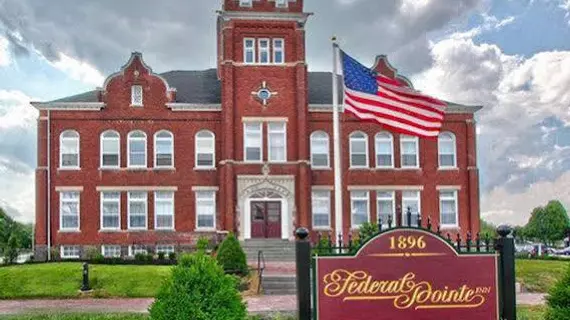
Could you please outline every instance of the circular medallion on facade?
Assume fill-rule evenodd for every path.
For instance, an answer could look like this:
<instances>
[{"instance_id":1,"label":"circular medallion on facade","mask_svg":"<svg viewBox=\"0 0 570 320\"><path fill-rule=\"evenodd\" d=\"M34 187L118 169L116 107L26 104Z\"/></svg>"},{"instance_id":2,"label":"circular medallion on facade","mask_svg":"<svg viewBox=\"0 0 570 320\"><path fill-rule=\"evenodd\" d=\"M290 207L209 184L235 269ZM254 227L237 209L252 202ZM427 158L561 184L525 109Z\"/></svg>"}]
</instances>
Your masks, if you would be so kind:
<instances>
[{"instance_id":1,"label":"circular medallion on facade","mask_svg":"<svg viewBox=\"0 0 570 320\"><path fill-rule=\"evenodd\" d=\"M261 88L257 93L258 98L263 101L268 100L271 98L272 93L266 88Z\"/></svg>"}]
</instances>

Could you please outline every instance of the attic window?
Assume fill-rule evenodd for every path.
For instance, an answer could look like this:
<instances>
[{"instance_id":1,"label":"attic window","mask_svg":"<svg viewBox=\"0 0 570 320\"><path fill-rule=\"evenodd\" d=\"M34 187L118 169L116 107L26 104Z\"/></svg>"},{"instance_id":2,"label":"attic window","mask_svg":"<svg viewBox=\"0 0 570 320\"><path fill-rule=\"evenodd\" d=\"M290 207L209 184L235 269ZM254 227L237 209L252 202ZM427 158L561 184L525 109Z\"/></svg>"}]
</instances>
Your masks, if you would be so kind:
<instances>
[{"instance_id":1,"label":"attic window","mask_svg":"<svg viewBox=\"0 0 570 320\"><path fill-rule=\"evenodd\" d=\"M143 93L142 86L138 85L133 85L131 88L131 105L133 106L142 107L143 105Z\"/></svg>"},{"instance_id":2,"label":"attic window","mask_svg":"<svg viewBox=\"0 0 570 320\"><path fill-rule=\"evenodd\" d=\"M275 0L276 6L278 8L287 8L288 6L288 0Z\"/></svg>"},{"instance_id":3,"label":"attic window","mask_svg":"<svg viewBox=\"0 0 570 320\"><path fill-rule=\"evenodd\" d=\"M252 7L252 0L240 0L239 2L241 7Z\"/></svg>"}]
</instances>

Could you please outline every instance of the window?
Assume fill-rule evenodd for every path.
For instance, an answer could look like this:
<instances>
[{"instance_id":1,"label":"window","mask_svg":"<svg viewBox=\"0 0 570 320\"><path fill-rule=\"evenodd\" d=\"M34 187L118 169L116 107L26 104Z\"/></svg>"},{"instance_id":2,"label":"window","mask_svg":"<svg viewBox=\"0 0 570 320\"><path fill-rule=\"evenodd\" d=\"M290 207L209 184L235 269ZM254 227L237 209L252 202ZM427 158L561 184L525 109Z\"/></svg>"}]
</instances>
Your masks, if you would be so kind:
<instances>
[{"instance_id":1,"label":"window","mask_svg":"<svg viewBox=\"0 0 570 320\"><path fill-rule=\"evenodd\" d=\"M128 134L128 167L137 168L147 168L147 160L146 153L147 149L146 140L146 134L141 131L134 131Z\"/></svg>"},{"instance_id":2,"label":"window","mask_svg":"<svg viewBox=\"0 0 570 320\"><path fill-rule=\"evenodd\" d=\"M131 105L133 106L142 107L143 105L143 89L141 85L133 85L131 88Z\"/></svg>"},{"instance_id":3,"label":"window","mask_svg":"<svg viewBox=\"0 0 570 320\"><path fill-rule=\"evenodd\" d=\"M395 226L395 197L393 191L377 191L377 209L378 219L381 219L383 228L388 228L388 222L391 218L392 222L391 226Z\"/></svg>"},{"instance_id":4,"label":"window","mask_svg":"<svg viewBox=\"0 0 570 320\"><path fill-rule=\"evenodd\" d=\"M420 204L420 191L402 191L402 223L404 226L408 226L407 213L409 207L411 214L411 226L417 226Z\"/></svg>"},{"instance_id":5,"label":"window","mask_svg":"<svg viewBox=\"0 0 570 320\"><path fill-rule=\"evenodd\" d=\"M281 64L285 62L284 49L284 39L273 39L273 63L277 64Z\"/></svg>"},{"instance_id":6,"label":"window","mask_svg":"<svg viewBox=\"0 0 570 320\"><path fill-rule=\"evenodd\" d=\"M196 197L197 229L215 229L215 217L216 205L215 200L215 191L196 191Z\"/></svg>"},{"instance_id":7,"label":"window","mask_svg":"<svg viewBox=\"0 0 570 320\"><path fill-rule=\"evenodd\" d=\"M80 204L79 192L60 192L60 230L69 231L79 231L79 226Z\"/></svg>"},{"instance_id":8,"label":"window","mask_svg":"<svg viewBox=\"0 0 570 320\"><path fill-rule=\"evenodd\" d=\"M156 252L158 253L162 252L166 254L174 253L175 252L174 245L157 245L156 248Z\"/></svg>"},{"instance_id":9,"label":"window","mask_svg":"<svg viewBox=\"0 0 570 320\"><path fill-rule=\"evenodd\" d=\"M120 192L101 192L101 229L106 230L120 230Z\"/></svg>"},{"instance_id":10,"label":"window","mask_svg":"<svg viewBox=\"0 0 570 320\"><path fill-rule=\"evenodd\" d=\"M376 164L376 168L393 168L393 138L391 134L387 132L384 132L376 134L375 139Z\"/></svg>"},{"instance_id":11,"label":"window","mask_svg":"<svg viewBox=\"0 0 570 320\"><path fill-rule=\"evenodd\" d=\"M121 246L117 245L103 245L102 248L102 253L105 258L116 258L121 257Z\"/></svg>"},{"instance_id":12,"label":"window","mask_svg":"<svg viewBox=\"0 0 570 320\"><path fill-rule=\"evenodd\" d=\"M311 156L311 164L313 168L329 168L329 137L327 133L322 131L316 131L311 134L310 140Z\"/></svg>"},{"instance_id":13,"label":"window","mask_svg":"<svg viewBox=\"0 0 570 320\"><path fill-rule=\"evenodd\" d=\"M60 252L62 260L63 259L79 259L80 257L80 247L75 245L65 245L60 247Z\"/></svg>"},{"instance_id":14,"label":"window","mask_svg":"<svg viewBox=\"0 0 570 320\"><path fill-rule=\"evenodd\" d=\"M170 230L174 229L174 192L164 192L155 192L155 196L154 200L155 204L155 229L166 229Z\"/></svg>"},{"instance_id":15,"label":"window","mask_svg":"<svg viewBox=\"0 0 570 320\"><path fill-rule=\"evenodd\" d=\"M358 228L364 223L369 221L369 191L351 191L351 214L352 228Z\"/></svg>"},{"instance_id":16,"label":"window","mask_svg":"<svg viewBox=\"0 0 570 320\"><path fill-rule=\"evenodd\" d=\"M204 130L197 133L195 139L196 161L195 166L199 168L215 168L215 136L211 131Z\"/></svg>"},{"instance_id":17,"label":"window","mask_svg":"<svg viewBox=\"0 0 570 320\"><path fill-rule=\"evenodd\" d=\"M444 227L456 227L458 224L458 211L457 190L440 190L440 213L441 215L440 220L440 224Z\"/></svg>"},{"instance_id":18,"label":"window","mask_svg":"<svg viewBox=\"0 0 570 320\"><path fill-rule=\"evenodd\" d=\"M120 168L120 136L118 132L114 131L106 131L101 134L101 164L100 164L102 168Z\"/></svg>"},{"instance_id":19,"label":"window","mask_svg":"<svg viewBox=\"0 0 570 320\"><path fill-rule=\"evenodd\" d=\"M80 138L79 134L73 130L68 130L61 133L60 138L60 168L70 168L75 169L79 168L79 160Z\"/></svg>"},{"instance_id":20,"label":"window","mask_svg":"<svg viewBox=\"0 0 570 320\"><path fill-rule=\"evenodd\" d=\"M456 168L456 140L454 134L448 132L444 132L439 135L438 140L438 148L439 168Z\"/></svg>"},{"instance_id":21,"label":"window","mask_svg":"<svg viewBox=\"0 0 570 320\"><path fill-rule=\"evenodd\" d=\"M244 41L244 62L247 63L255 63L255 39L251 38L245 38Z\"/></svg>"},{"instance_id":22,"label":"window","mask_svg":"<svg viewBox=\"0 0 570 320\"><path fill-rule=\"evenodd\" d=\"M256 162L262 162L262 123L257 122L244 123L244 132L245 130L244 139L245 139L244 144L245 161Z\"/></svg>"},{"instance_id":23,"label":"window","mask_svg":"<svg viewBox=\"0 0 570 320\"><path fill-rule=\"evenodd\" d=\"M270 162L285 162L287 157L286 146L286 122L268 122L268 157Z\"/></svg>"},{"instance_id":24,"label":"window","mask_svg":"<svg viewBox=\"0 0 570 320\"><path fill-rule=\"evenodd\" d=\"M258 53L259 57L258 59L259 63L263 64L267 64L270 63L269 58L270 60L269 53L269 39L258 39L258 47L259 52Z\"/></svg>"},{"instance_id":25,"label":"window","mask_svg":"<svg viewBox=\"0 0 570 320\"><path fill-rule=\"evenodd\" d=\"M128 192L128 229L147 229L147 192Z\"/></svg>"},{"instance_id":26,"label":"window","mask_svg":"<svg viewBox=\"0 0 570 320\"><path fill-rule=\"evenodd\" d=\"M240 6L243 7L252 7L252 0L239 0Z\"/></svg>"},{"instance_id":27,"label":"window","mask_svg":"<svg viewBox=\"0 0 570 320\"><path fill-rule=\"evenodd\" d=\"M317 229L320 228L330 228L330 211L331 207L330 202L330 191L312 191L312 202L313 228Z\"/></svg>"},{"instance_id":28,"label":"window","mask_svg":"<svg viewBox=\"0 0 570 320\"><path fill-rule=\"evenodd\" d=\"M145 246L141 245L133 245L129 246L129 256L134 256L138 254L145 254L145 256L148 252Z\"/></svg>"},{"instance_id":29,"label":"window","mask_svg":"<svg viewBox=\"0 0 570 320\"><path fill-rule=\"evenodd\" d=\"M171 132L162 130L156 133L154 137L154 159L155 167L159 168L163 167L170 168L174 167L174 146L173 135Z\"/></svg>"},{"instance_id":30,"label":"window","mask_svg":"<svg viewBox=\"0 0 570 320\"><path fill-rule=\"evenodd\" d=\"M275 0L276 4L276 7L279 8L287 8L288 6L288 0Z\"/></svg>"},{"instance_id":31,"label":"window","mask_svg":"<svg viewBox=\"0 0 570 320\"><path fill-rule=\"evenodd\" d=\"M413 136L401 135L401 168L419 168L419 161L418 138Z\"/></svg>"},{"instance_id":32,"label":"window","mask_svg":"<svg viewBox=\"0 0 570 320\"><path fill-rule=\"evenodd\" d=\"M361 132L355 132L350 135L349 141L350 140L349 146L350 156L350 168L368 168L368 146L367 135Z\"/></svg>"}]
</instances>

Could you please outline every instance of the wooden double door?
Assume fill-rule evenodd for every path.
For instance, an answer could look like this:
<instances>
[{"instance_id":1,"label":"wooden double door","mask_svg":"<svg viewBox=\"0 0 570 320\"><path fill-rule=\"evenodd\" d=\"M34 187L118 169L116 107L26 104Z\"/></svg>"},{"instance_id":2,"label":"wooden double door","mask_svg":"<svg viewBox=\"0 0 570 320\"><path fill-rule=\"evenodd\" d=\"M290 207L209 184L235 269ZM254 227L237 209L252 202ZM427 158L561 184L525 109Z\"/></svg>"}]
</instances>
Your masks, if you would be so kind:
<instances>
[{"instance_id":1,"label":"wooden double door","mask_svg":"<svg viewBox=\"0 0 570 320\"><path fill-rule=\"evenodd\" d=\"M250 206L251 218L251 238L281 238L281 213L282 207L280 201L252 201Z\"/></svg>"}]
</instances>

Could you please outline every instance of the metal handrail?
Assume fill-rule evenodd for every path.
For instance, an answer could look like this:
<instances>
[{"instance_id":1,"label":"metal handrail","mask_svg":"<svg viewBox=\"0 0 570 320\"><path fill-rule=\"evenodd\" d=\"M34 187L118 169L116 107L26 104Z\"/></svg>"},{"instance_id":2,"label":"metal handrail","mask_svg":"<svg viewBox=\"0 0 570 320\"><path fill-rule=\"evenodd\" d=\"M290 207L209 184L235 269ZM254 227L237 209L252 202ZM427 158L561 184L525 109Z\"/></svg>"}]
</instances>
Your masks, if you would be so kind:
<instances>
[{"instance_id":1,"label":"metal handrail","mask_svg":"<svg viewBox=\"0 0 570 320\"><path fill-rule=\"evenodd\" d=\"M257 266L258 274L258 288L257 293L259 294L261 291L262 286L263 272L266 266L264 254L262 250L259 250L258 253L258 262Z\"/></svg>"}]
</instances>

